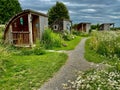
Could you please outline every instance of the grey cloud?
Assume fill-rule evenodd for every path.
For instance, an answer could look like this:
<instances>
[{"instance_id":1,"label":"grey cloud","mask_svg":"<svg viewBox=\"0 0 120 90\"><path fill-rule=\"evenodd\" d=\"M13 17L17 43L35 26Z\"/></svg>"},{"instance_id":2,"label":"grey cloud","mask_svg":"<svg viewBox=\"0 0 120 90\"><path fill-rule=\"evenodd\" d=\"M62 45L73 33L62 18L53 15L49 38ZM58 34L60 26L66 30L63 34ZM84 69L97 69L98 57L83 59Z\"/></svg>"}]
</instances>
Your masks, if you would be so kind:
<instances>
[{"instance_id":1,"label":"grey cloud","mask_svg":"<svg viewBox=\"0 0 120 90\"><path fill-rule=\"evenodd\" d=\"M120 26L120 0L19 0L23 9L29 8L32 9L46 13L47 13L48 9L56 3L56 1L58 1L62 2L66 5L69 10L70 15L71 19L74 22L72 23L88 22L95 23L112 22L116 23L116 26Z\"/></svg>"}]
</instances>

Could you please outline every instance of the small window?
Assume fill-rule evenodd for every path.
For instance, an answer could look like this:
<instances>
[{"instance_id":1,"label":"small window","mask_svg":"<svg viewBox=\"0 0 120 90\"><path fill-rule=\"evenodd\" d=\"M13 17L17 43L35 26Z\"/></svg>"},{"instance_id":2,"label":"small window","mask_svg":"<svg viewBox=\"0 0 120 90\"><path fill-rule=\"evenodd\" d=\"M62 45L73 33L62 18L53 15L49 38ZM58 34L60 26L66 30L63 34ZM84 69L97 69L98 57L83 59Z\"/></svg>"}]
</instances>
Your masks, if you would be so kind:
<instances>
[{"instance_id":1,"label":"small window","mask_svg":"<svg viewBox=\"0 0 120 90\"><path fill-rule=\"evenodd\" d=\"M21 17L20 20L20 24L23 25L23 17Z\"/></svg>"},{"instance_id":2,"label":"small window","mask_svg":"<svg viewBox=\"0 0 120 90\"><path fill-rule=\"evenodd\" d=\"M67 24L66 26L67 30L70 30L70 24Z\"/></svg>"},{"instance_id":3,"label":"small window","mask_svg":"<svg viewBox=\"0 0 120 90\"><path fill-rule=\"evenodd\" d=\"M54 30L58 30L58 25L54 25Z\"/></svg>"},{"instance_id":4,"label":"small window","mask_svg":"<svg viewBox=\"0 0 120 90\"><path fill-rule=\"evenodd\" d=\"M57 29L57 26L53 27L56 29Z\"/></svg>"}]
</instances>

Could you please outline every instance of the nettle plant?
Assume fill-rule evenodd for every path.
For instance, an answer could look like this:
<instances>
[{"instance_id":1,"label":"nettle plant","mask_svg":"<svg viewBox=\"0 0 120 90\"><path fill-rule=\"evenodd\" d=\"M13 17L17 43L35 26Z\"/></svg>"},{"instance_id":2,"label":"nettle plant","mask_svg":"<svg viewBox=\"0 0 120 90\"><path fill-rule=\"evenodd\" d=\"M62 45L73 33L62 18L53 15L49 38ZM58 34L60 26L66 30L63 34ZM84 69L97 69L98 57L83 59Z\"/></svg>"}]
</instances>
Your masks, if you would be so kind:
<instances>
[{"instance_id":1,"label":"nettle plant","mask_svg":"<svg viewBox=\"0 0 120 90\"><path fill-rule=\"evenodd\" d=\"M63 88L66 90L120 90L120 72L116 70L101 70L97 69L99 70L92 70L84 72L80 71L79 70L78 76L75 81L70 81L69 79L68 83L64 84L63 83Z\"/></svg>"}]
</instances>

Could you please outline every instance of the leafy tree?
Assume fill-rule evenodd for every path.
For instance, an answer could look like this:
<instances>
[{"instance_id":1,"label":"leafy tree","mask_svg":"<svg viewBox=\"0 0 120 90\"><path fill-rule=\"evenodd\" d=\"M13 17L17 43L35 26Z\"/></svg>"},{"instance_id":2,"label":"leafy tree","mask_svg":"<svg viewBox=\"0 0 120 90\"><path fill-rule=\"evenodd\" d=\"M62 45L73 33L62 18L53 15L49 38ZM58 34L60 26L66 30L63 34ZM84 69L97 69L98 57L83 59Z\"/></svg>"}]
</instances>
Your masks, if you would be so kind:
<instances>
[{"instance_id":1,"label":"leafy tree","mask_svg":"<svg viewBox=\"0 0 120 90\"><path fill-rule=\"evenodd\" d=\"M0 0L0 24L4 24L5 23L14 15L22 10L19 2L17 1L19 0Z\"/></svg>"},{"instance_id":2,"label":"leafy tree","mask_svg":"<svg viewBox=\"0 0 120 90\"><path fill-rule=\"evenodd\" d=\"M49 25L53 23L56 19L70 19L68 10L66 6L61 2L56 2L56 5L55 5L48 10L48 15Z\"/></svg>"},{"instance_id":3,"label":"leafy tree","mask_svg":"<svg viewBox=\"0 0 120 90\"><path fill-rule=\"evenodd\" d=\"M76 30L78 25L79 24L73 24L72 28Z\"/></svg>"},{"instance_id":4,"label":"leafy tree","mask_svg":"<svg viewBox=\"0 0 120 90\"><path fill-rule=\"evenodd\" d=\"M98 30L100 25L98 24L94 25L91 25L91 29Z\"/></svg>"}]
</instances>

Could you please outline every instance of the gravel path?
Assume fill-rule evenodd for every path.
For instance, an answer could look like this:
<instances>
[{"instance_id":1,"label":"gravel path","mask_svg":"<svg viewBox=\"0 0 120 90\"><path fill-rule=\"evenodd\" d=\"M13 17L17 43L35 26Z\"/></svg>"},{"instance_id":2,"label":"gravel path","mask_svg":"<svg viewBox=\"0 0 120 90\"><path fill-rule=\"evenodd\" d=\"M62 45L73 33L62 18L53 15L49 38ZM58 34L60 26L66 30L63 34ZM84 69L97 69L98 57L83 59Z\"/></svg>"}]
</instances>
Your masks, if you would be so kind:
<instances>
[{"instance_id":1,"label":"gravel path","mask_svg":"<svg viewBox=\"0 0 120 90\"><path fill-rule=\"evenodd\" d=\"M52 78L42 86L41 86L40 90L63 90L62 85L62 84L67 82L69 80L74 80L76 76L75 77L76 71L83 71L87 70L91 68L95 68L99 66L101 68L104 66L101 64L97 65L93 63L91 63L85 60L84 58L84 54L85 50L84 49L86 38L83 39L81 41L75 49L71 51L68 51L66 52L68 55L69 56L67 61L61 68L53 77L54 78Z\"/></svg>"}]
</instances>

